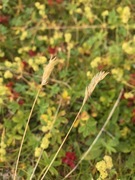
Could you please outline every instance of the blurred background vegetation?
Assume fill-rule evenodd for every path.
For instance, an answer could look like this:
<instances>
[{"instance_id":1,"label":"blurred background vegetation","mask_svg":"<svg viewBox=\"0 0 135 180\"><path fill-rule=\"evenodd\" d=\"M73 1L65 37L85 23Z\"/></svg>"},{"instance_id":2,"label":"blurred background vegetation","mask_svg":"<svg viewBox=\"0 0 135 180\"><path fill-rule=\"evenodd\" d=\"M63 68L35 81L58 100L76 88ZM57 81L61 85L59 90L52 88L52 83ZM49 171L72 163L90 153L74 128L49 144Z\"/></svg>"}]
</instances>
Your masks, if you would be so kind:
<instances>
[{"instance_id":1,"label":"blurred background vegetation","mask_svg":"<svg viewBox=\"0 0 135 180\"><path fill-rule=\"evenodd\" d=\"M135 5L134 0L111 0L45 0L37 1L16 0L12 1L6 0L0 2L0 132L1 136L0 153L0 175L9 179L13 176L14 172L15 163L29 112L40 84L44 66L49 60L51 56L57 56L60 62L55 68L47 85L40 94L31 119L23 147L18 169L18 176L22 179L29 179L32 171L42 148L45 149L39 164L35 173L35 179L39 176L43 168L49 164L50 160L54 155L71 125L80 107L83 100L85 88L96 73L102 70L110 73L98 86L84 108L68 139L59 154L56 160L47 175L46 179L62 179L75 165L83 154L91 144L103 125L122 88L124 90L120 103L112 118L96 144L87 157L73 174L70 179L88 180L100 178L105 180L105 178L126 180L135 178L135 90ZM102 160L106 154L112 158L113 167L109 171L108 177L101 177L101 173L96 168L96 163ZM55 117L56 119L53 129L49 130Z\"/></svg>"}]
</instances>

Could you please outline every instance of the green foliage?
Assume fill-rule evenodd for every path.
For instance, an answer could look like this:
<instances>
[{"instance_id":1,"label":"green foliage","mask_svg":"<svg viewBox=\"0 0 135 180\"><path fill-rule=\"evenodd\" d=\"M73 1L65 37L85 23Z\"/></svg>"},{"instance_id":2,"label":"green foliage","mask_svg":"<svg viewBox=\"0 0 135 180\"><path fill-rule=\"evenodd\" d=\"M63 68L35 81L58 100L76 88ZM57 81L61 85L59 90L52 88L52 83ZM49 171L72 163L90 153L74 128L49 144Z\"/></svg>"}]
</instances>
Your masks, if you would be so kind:
<instances>
[{"instance_id":1,"label":"green foliage","mask_svg":"<svg viewBox=\"0 0 135 180\"><path fill-rule=\"evenodd\" d=\"M88 121L87 119L87 123L86 121L85 125L79 127L79 133L82 133L84 138L86 138L88 136L96 133L96 126L97 122L92 118L91 117Z\"/></svg>"},{"instance_id":2,"label":"green foliage","mask_svg":"<svg viewBox=\"0 0 135 180\"><path fill-rule=\"evenodd\" d=\"M42 88L36 103L29 125L23 147L18 169L18 177L24 179L29 179L42 147L46 146L40 161L35 172L35 178L39 177L44 167L49 165L81 106L84 96L85 88L96 73L100 71L108 71L109 75L97 86L94 92L87 102L76 122L66 142L57 157L45 179L62 179L73 167L79 160L92 143L105 122L112 107L122 88L124 89L122 97L119 105L116 109L109 123L95 145L82 163L69 179L94 179L98 178L98 172L95 167L96 163L101 160L105 155L110 154L114 166L110 173L110 179L119 179L126 180L135 177L135 118L135 62L134 58L135 50L135 37L134 32L135 28L134 21L135 17L133 0L119 1L114 0L110 1L92 0L73 0L69 1L63 0L47 0L38 2L34 0L27 1L17 0L13 1L5 0L0 1L0 114L0 129L1 135L0 156L0 163L3 173L8 170L12 178L15 163L30 110L37 92L39 89L44 67L48 62L51 56L57 56L60 62L55 68L46 86ZM72 160L65 154L68 152L74 152L76 157L70 165L62 159L66 156L67 161Z\"/></svg>"}]
</instances>

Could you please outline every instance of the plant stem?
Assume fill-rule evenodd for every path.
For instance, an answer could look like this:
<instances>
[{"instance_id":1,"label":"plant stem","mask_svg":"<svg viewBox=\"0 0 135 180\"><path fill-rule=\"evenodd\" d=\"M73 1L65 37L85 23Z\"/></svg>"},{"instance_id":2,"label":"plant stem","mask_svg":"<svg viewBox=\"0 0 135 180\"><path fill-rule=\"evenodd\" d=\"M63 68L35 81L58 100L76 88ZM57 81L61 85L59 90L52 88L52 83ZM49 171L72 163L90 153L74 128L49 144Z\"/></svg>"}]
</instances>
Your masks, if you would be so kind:
<instances>
[{"instance_id":1,"label":"plant stem","mask_svg":"<svg viewBox=\"0 0 135 180\"><path fill-rule=\"evenodd\" d=\"M47 168L47 170L46 167L45 167L42 172L44 172L45 171L44 175L42 176L41 180L43 180L48 171L55 160L62 147L66 140L74 125L76 121L84 106L87 100L91 95L98 83L105 78L105 77L108 73L107 71L107 73L103 71L101 71L95 75L92 79L89 85L86 87L85 92L84 98L80 109L75 118L70 128L61 144L59 148L55 154L52 160ZM44 170L46 169L46 171Z\"/></svg>"},{"instance_id":2,"label":"plant stem","mask_svg":"<svg viewBox=\"0 0 135 180\"><path fill-rule=\"evenodd\" d=\"M44 151L44 149L42 149L42 150L39 157L38 158L32 173L30 177L30 180L32 180L33 176L38 165ZM58 107L53 120L52 125L49 132L51 132L56 121L57 116L60 108L61 106L62 100L61 100ZM44 171L43 170L43 172L44 172Z\"/></svg>"},{"instance_id":3,"label":"plant stem","mask_svg":"<svg viewBox=\"0 0 135 180\"><path fill-rule=\"evenodd\" d=\"M44 174L41 179L42 180L43 180L48 171L55 160L57 156L65 142L71 131L78 117L81 112L84 105L84 102L81 107L74 120L69 130L66 135L59 148L53 158L51 162L47 168L45 167L46 168L42 170L44 171L42 171L43 173L45 171L45 173Z\"/></svg>"},{"instance_id":4,"label":"plant stem","mask_svg":"<svg viewBox=\"0 0 135 180\"><path fill-rule=\"evenodd\" d=\"M39 88L34 101L30 112L29 115L25 128L21 142L21 143L18 155L16 163L15 171L14 175L13 180L15 180L17 175L17 170L18 166L21 153L22 149L22 148L26 134L28 127L32 114L34 108L37 100L42 87L42 86Z\"/></svg>"},{"instance_id":5,"label":"plant stem","mask_svg":"<svg viewBox=\"0 0 135 180\"><path fill-rule=\"evenodd\" d=\"M65 180L68 176L69 178L70 173L71 175L73 171L74 172L82 161L83 159L84 161L84 159L89 153L97 141L101 135L105 128L112 116L116 108L117 107L123 92L123 88L120 92L118 97L110 113L109 114L107 119L101 129L96 137L93 142L88 149L81 158L75 167L61 180Z\"/></svg>"}]
</instances>

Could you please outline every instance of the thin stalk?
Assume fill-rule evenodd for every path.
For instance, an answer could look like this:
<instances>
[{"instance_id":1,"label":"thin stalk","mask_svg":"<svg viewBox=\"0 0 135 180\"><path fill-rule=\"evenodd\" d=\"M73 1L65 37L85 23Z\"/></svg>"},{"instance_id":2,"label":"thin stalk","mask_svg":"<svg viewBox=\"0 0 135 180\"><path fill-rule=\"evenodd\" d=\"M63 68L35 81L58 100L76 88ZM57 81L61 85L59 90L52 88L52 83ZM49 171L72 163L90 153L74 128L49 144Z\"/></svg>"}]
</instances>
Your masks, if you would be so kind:
<instances>
[{"instance_id":1,"label":"thin stalk","mask_svg":"<svg viewBox=\"0 0 135 180\"><path fill-rule=\"evenodd\" d=\"M44 175L42 176L41 180L43 180L48 171L52 165L56 158L61 149L64 144L72 129L75 123L83 108L84 104L84 102L81 107L74 120L71 126L66 135L59 148L56 153L51 162L47 168L47 170L46 167L44 168L42 172L44 172L45 171ZM46 171L44 170L46 169Z\"/></svg>"},{"instance_id":2,"label":"thin stalk","mask_svg":"<svg viewBox=\"0 0 135 180\"><path fill-rule=\"evenodd\" d=\"M29 115L25 128L21 143L17 159L16 163L15 172L13 179L14 180L16 179L18 165L22 149L22 148L26 134L28 127L29 122L31 118L32 113L37 100L40 92L43 86L46 85L49 78L55 66L55 65L60 61L56 60L56 57L52 58L54 57L51 57L49 62L44 68L44 70L42 78L41 84L39 88L34 101Z\"/></svg>"},{"instance_id":3,"label":"thin stalk","mask_svg":"<svg viewBox=\"0 0 135 180\"><path fill-rule=\"evenodd\" d=\"M30 177L30 180L32 180L33 177L36 169L38 165L44 151L44 150L43 148L40 154L40 156L39 156L34 168L32 173ZM56 112L55 115L52 125L49 132L51 132L56 121L57 116L60 108L61 106L62 100L61 100L58 107Z\"/></svg>"},{"instance_id":4,"label":"thin stalk","mask_svg":"<svg viewBox=\"0 0 135 180\"><path fill-rule=\"evenodd\" d=\"M76 121L84 106L87 100L91 95L98 83L105 78L105 76L109 73L107 72L102 71L98 73L92 78L92 79L89 85L86 87L85 92L84 98L82 104L82 105L73 122L63 141L62 142L62 143L54 156L52 160L47 168L47 170L46 167L45 167L42 172L44 172L45 171L44 175L42 176L41 180L43 180L48 171L55 160L62 147L70 133ZM46 171L44 170L46 169Z\"/></svg>"},{"instance_id":5,"label":"thin stalk","mask_svg":"<svg viewBox=\"0 0 135 180\"><path fill-rule=\"evenodd\" d=\"M123 88L120 92L118 97L110 113L109 114L107 119L101 129L96 137L93 142L88 149L81 158L75 167L61 180L64 180L76 170L79 165L89 153L95 144L98 140L104 130L106 126L110 120L116 108L117 107L123 92Z\"/></svg>"},{"instance_id":6,"label":"thin stalk","mask_svg":"<svg viewBox=\"0 0 135 180\"><path fill-rule=\"evenodd\" d=\"M14 176L13 179L14 180L16 179L17 171L18 166L21 153L22 149L22 148L26 134L28 127L31 117L32 113L34 108L40 92L41 91L41 87L39 88L34 101L30 112L29 115L25 128L21 143L18 155L16 163Z\"/></svg>"}]
</instances>

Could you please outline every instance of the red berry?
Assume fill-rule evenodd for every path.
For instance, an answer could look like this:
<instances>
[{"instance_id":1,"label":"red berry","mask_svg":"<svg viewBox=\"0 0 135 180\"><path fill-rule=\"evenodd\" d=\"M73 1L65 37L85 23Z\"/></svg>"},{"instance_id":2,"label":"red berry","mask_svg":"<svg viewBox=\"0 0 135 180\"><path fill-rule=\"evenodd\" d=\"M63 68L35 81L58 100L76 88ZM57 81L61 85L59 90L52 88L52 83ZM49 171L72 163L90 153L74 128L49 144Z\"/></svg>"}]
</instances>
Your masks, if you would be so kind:
<instances>
[{"instance_id":1,"label":"red berry","mask_svg":"<svg viewBox=\"0 0 135 180\"><path fill-rule=\"evenodd\" d=\"M9 17L7 16L1 15L0 18L0 24L7 24L9 20Z\"/></svg>"},{"instance_id":2,"label":"red berry","mask_svg":"<svg viewBox=\"0 0 135 180\"><path fill-rule=\"evenodd\" d=\"M14 86L14 82L10 81L12 82L8 82L6 85L6 87L12 88Z\"/></svg>"},{"instance_id":3,"label":"red berry","mask_svg":"<svg viewBox=\"0 0 135 180\"><path fill-rule=\"evenodd\" d=\"M57 3L62 3L64 1L62 0L56 0Z\"/></svg>"},{"instance_id":4,"label":"red berry","mask_svg":"<svg viewBox=\"0 0 135 180\"><path fill-rule=\"evenodd\" d=\"M32 50L29 50L28 54L30 54L28 55L32 57L37 55L37 52Z\"/></svg>"},{"instance_id":5,"label":"red berry","mask_svg":"<svg viewBox=\"0 0 135 180\"><path fill-rule=\"evenodd\" d=\"M19 105L23 105L25 101L23 99L19 99L18 102Z\"/></svg>"},{"instance_id":6,"label":"red berry","mask_svg":"<svg viewBox=\"0 0 135 180\"><path fill-rule=\"evenodd\" d=\"M48 52L52 55L56 54L57 49L55 48L57 47L49 47L48 50Z\"/></svg>"},{"instance_id":7,"label":"red berry","mask_svg":"<svg viewBox=\"0 0 135 180\"><path fill-rule=\"evenodd\" d=\"M22 61L23 68L27 67L28 65L29 64L25 61Z\"/></svg>"},{"instance_id":8,"label":"red berry","mask_svg":"<svg viewBox=\"0 0 135 180\"><path fill-rule=\"evenodd\" d=\"M54 1L53 3L53 0L48 0L48 5L53 5Z\"/></svg>"},{"instance_id":9,"label":"red berry","mask_svg":"<svg viewBox=\"0 0 135 180\"><path fill-rule=\"evenodd\" d=\"M62 158L62 162L66 164L72 168L76 167L75 166L75 164L76 156L74 152L66 152L66 153L65 157Z\"/></svg>"}]
</instances>

